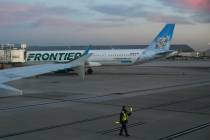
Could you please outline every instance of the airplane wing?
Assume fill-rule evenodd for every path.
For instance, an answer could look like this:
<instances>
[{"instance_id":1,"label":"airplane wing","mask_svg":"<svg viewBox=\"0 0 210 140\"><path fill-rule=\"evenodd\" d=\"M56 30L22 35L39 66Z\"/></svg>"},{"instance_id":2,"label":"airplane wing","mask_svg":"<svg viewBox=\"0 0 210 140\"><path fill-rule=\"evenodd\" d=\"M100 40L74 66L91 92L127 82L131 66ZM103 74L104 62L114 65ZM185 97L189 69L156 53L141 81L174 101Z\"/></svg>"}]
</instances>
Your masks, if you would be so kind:
<instances>
[{"instance_id":1,"label":"airplane wing","mask_svg":"<svg viewBox=\"0 0 210 140\"><path fill-rule=\"evenodd\" d=\"M18 92L20 92L20 90L14 88L6 85L4 85L4 83L20 79L37 75L48 73L50 72L59 70L69 68L75 68L79 69L79 75L81 75L83 79L84 77L84 73L85 73L84 69L84 65L87 60L91 55L87 50L82 56L77 59L70 61L72 62L64 63L59 63L47 64L37 65L22 67L0 70L0 88L6 89Z\"/></svg>"}]
</instances>

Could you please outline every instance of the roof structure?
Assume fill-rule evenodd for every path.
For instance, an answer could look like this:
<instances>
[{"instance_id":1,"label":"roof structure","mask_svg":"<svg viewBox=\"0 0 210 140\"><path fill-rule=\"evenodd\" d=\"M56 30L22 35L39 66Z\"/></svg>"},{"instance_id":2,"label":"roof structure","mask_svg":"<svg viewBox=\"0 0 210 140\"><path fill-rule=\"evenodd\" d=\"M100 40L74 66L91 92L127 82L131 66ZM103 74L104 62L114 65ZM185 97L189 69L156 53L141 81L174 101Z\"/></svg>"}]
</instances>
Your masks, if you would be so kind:
<instances>
[{"instance_id":1,"label":"roof structure","mask_svg":"<svg viewBox=\"0 0 210 140\"><path fill-rule=\"evenodd\" d=\"M32 51L41 51L58 50L78 50L85 49L90 46L29 46L27 49L27 50ZM138 48L143 49L145 48L149 45L94 45L92 46L91 44L90 48L93 50L98 49L104 50L105 49L140 49ZM170 49L183 52L192 52L195 50L189 46L190 45L182 44L173 44Z\"/></svg>"}]
</instances>

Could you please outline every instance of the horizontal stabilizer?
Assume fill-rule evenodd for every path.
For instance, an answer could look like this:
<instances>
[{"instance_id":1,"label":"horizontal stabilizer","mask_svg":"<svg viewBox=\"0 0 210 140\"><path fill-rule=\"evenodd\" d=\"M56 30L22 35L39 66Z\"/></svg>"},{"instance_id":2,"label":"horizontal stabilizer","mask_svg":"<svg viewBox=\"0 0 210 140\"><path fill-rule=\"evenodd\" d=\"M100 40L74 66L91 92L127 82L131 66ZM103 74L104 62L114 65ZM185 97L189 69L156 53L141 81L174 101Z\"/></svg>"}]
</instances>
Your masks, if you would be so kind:
<instances>
[{"instance_id":1,"label":"horizontal stabilizer","mask_svg":"<svg viewBox=\"0 0 210 140\"><path fill-rule=\"evenodd\" d=\"M175 51L171 50L168 50L170 51L161 52L156 54L158 56L166 56Z\"/></svg>"}]
</instances>

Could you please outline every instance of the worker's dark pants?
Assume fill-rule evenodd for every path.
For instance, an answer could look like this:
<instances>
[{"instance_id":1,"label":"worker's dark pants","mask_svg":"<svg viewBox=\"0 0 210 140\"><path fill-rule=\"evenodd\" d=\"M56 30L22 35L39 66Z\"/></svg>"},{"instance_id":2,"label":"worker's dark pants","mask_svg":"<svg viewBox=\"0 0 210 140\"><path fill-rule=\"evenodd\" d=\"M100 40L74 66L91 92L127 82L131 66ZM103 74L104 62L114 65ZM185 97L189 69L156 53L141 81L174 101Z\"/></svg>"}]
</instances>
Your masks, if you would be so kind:
<instances>
[{"instance_id":1,"label":"worker's dark pants","mask_svg":"<svg viewBox=\"0 0 210 140\"><path fill-rule=\"evenodd\" d=\"M127 122L122 122L121 125L120 134L122 135L124 129L125 134L128 135L127 128Z\"/></svg>"}]
</instances>

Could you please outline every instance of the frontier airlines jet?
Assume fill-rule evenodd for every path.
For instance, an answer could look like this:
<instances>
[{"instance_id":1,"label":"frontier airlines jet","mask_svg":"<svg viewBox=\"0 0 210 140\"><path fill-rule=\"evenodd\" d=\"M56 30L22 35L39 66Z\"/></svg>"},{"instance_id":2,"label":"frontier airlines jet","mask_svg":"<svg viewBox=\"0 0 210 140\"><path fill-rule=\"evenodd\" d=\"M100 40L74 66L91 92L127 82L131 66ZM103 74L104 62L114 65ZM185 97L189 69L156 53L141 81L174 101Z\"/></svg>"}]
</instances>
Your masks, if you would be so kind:
<instances>
[{"instance_id":1,"label":"frontier airlines jet","mask_svg":"<svg viewBox=\"0 0 210 140\"><path fill-rule=\"evenodd\" d=\"M90 75L93 71L91 68L95 66L110 65L132 65L136 64L143 63L156 59L172 56L176 54L176 51L170 50L170 45L173 35L175 24L167 24L162 30L154 39L149 45L147 48L143 49L117 49L95 50L90 50L91 55L88 59L86 63L87 68L89 69L87 71ZM64 51L31 51L27 52L27 60L28 62L41 61L46 61L51 62L49 61L64 62L69 61L78 57L82 55L84 51L85 50L66 50Z\"/></svg>"}]
</instances>

